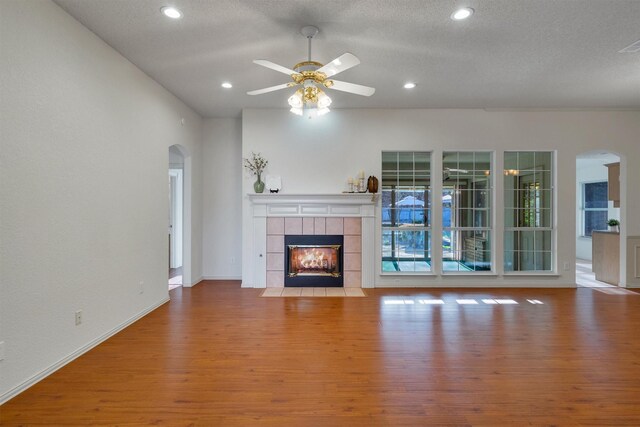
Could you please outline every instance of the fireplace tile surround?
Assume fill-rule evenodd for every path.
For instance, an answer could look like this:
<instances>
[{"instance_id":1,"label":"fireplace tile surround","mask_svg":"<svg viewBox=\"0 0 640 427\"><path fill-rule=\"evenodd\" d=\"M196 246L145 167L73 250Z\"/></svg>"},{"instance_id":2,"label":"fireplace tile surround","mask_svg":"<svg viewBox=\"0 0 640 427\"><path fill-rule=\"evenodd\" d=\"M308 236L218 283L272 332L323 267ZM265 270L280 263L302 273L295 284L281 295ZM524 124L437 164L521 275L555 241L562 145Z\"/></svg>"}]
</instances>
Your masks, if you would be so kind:
<instances>
[{"instance_id":1,"label":"fireplace tile surround","mask_svg":"<svg viewBox=\"0 0 640 427\"><path fill-rule=\"evenodd\" d=\"M267 222L267 242L283 241L281 245L275 244L267 245L267 287L280 287L284 286L284 235L343 235L345 239L344 244L344 287L361 287L361 218L355 217L340 217L334 218L314 217L302 218L268 217ZM344 230L359 233L347 235ZM285 230L283 235L277 234L280 230ZM304 229L304 224L308 224L307 229ZM315 224L320 225L316 231ZM302 229L298 227L299 223Z\"/></svg>"},{"instance_id":2,"label":"fireplace tile surround","mask_svg":"<svg viewBox=\"0 0 640 427\"><path fill-rule=\"evenodd\" d=\"M344 287L373 287L374 273L374 264L375 204L377 200L373 194L249 194L253 227L251 252L255 255L250 258L253 277L242 286L259 287L284 287L284 258L285 254L284 235L344 235Z\"/></svg>"}]
</instances>

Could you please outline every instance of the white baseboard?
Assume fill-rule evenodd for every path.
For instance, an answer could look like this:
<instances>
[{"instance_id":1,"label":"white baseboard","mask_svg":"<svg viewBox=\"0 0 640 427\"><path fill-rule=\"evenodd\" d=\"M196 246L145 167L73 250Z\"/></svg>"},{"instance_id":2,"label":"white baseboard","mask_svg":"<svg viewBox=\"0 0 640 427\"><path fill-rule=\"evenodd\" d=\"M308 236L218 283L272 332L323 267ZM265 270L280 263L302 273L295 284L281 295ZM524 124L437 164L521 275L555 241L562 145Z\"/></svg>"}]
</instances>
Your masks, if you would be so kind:
<instances>
[{"instance_id":1,"label":"white baseboard","mask_svg":"<svg viewBox=\"0 0 640 427\"><path fill-rule=\"evenodd\" d=\"M114 335L132 324L149 313L171 300L167 296L166 298L151 306L139 313L97 338L63 358L49 367L34 375L15 387L0 396L0 406L19 394L56 371Z\"/></svg>"},{"instance_id":2,"label":"white baseboard","mask_svg":"<svg viewBox=\"0 0 640 427\"><path fill-rule=\"evenodd\" d=\"M202 281L204 277L200 276L189 284L184 284L181 286L186 287L192 287L196 285Z\"/></svg>"},{"instance_id":3,"label":"white baseboard","mask_svg":"<svg viewBox=\"0 0 640 427\"><path fill-rule=\"evenodd\" d=\"M202 280L240 280L243 278L240 276L204 276L203 275Z\"/></svg>"}]
</instances>

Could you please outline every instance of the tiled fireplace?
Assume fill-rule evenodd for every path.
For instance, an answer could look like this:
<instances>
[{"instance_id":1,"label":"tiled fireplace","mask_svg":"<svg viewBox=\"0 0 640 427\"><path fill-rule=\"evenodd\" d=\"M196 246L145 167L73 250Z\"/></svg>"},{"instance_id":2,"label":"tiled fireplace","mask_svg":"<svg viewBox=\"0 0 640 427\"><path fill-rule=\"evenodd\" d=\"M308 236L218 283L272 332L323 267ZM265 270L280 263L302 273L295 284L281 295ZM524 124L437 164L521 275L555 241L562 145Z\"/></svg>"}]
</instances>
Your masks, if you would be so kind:
<instances>
[{"instance_id":1,"label":"tiled fireplace","mask_svg":"<svg viewBox=\"0 0 640 427\"><path fill-rule=\"evenodd\" d=\"M253 264L248 270L253 273L252 287L315 286L373 287L374 233L374 200L371 194L305 195L266 194L261 195L251 194L249 198L252 204L253 228L253 246L251 250L254 256L248 258ZM288 251L291 246L299 247L292 264L299 269L291 270L291 257ZM308 248L312 246L318 248L313 252ZM243 286L251 285L243 280Z\"/></svg>"},{"instance_id":2,"label":"tiled fireplace","mask_svg":"<svg viewBox=\"0 0 640 427\"><path fill-rule=\"evenodd\" d=\"M285 287L343 287L344 265L344 235L316 235L285 235L284 241L284 281Z\"/></svg>"},{"instance_id":3,"label":"tiled fireplace","mask_svg":"<svg viewBox=\"0 0 640 427\"><path fill-rule=\"evenodd\" d=\"M307 235L330 236L339 236L343 238L343 267L344 273L342 286L349 287L361 287L362 282L361 275L362 258L361 243L361 218L343 217L335 217L331 218L319 217L296 218L292 217L272 217L267 219L267 260L266 283L267 287L295 286L286 283L289 272L285 270L287 250L285 239L290 236ZM324 280L316 280L318 286L338 286L334 284L329 284ZM305 280L310 284L313 280Z\"/></svg>"}]
</instances>

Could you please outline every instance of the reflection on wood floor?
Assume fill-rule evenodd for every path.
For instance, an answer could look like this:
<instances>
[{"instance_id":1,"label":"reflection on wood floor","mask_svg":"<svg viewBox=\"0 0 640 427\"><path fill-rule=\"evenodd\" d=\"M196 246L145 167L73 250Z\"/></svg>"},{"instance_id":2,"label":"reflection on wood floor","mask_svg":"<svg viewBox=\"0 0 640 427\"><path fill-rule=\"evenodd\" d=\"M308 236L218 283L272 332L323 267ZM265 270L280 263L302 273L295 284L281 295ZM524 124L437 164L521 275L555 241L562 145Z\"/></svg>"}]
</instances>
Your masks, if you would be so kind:
<instances>
[{"instance_id":1,"label":"reflection on wood floor","mask_svg":"<svg viewBox=\"0 0 640 427\"><path fill-rule=\"evenodd\" d=\"M518 425L595 425L640 426L640 294L632 292L622 295L609 295L588 288L562 289L366 289L367 298L259 298L262 289L241 288L238 282L204 282L194 287L171 290L171 301L2 406L2 425L159 425L234 426L261 425L275 426Z\"/></svg>"}]
</instances>

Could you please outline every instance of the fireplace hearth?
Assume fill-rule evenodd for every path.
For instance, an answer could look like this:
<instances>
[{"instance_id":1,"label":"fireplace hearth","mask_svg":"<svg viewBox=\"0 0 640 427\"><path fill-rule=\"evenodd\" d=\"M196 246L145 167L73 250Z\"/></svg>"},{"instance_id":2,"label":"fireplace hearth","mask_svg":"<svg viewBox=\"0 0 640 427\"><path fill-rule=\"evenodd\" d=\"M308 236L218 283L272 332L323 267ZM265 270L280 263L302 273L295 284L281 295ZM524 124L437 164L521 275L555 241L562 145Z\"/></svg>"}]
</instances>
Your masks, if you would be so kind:
<instances>
[{"instance_id":1,"label":"fireplace hearth","mask_svg":"<svg viewBox=\"0 0 640 427\"><path fill-rule=\"evenodd\" d=\"M285 287L343 287L343 244L344 237L340 235L285 235L285 264L284 268L285 274Z\"/></svg>"}]
</instances>

